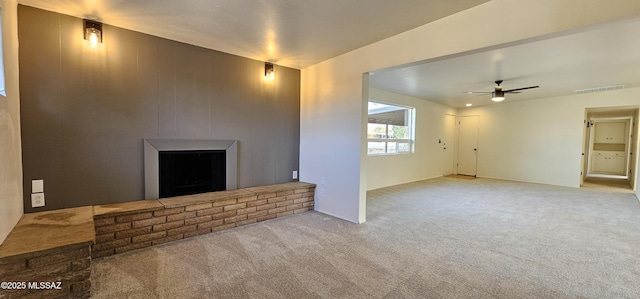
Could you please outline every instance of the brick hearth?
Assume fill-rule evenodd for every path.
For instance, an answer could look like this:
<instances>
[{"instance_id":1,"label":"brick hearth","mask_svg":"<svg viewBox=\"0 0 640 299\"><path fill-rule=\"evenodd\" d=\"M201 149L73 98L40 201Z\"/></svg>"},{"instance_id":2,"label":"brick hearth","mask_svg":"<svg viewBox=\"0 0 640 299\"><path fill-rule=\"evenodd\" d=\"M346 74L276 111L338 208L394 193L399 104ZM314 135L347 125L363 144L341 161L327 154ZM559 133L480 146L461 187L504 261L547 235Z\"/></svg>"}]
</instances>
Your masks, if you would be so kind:
<instances>
[{"instance_id":1,"label":"brick hearth","mask_svg":"<svg viewBox=\"0 0 640 299\"><path fill-rule=\"evenodd\" d=\"M24 215L0 247L0 282L60 282L60 289L43 289L0 290L0 298L46 298L55 297L86 298L90 297L91 279L91 259L98 258L233 228L303 212L313 210L315 185L301 182L282 184L161 199L65 209Z\"/></svg>"}]
</instances>

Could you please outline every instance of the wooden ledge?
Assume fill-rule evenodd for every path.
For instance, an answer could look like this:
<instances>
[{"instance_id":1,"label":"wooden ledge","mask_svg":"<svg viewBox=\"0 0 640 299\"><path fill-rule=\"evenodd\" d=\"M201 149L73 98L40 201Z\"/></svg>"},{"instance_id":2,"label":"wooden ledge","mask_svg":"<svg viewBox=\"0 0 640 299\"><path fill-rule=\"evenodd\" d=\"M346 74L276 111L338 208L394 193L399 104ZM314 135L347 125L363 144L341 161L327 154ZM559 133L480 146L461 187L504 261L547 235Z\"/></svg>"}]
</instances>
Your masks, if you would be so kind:
<instances>
[{"instance_id":1,"label":"wooden ledge","mask_svg":"<svg viewBox=\"0 0 640 299\"><path fill-rule=\"evenodd\" d=\"M233 198L242 198L283 191L315 187L315 184L300 182L289 182L291 183L286 183L239 189L235 190L221 191L174 197L158 199L166 208L186 206L205 203L213 203Z\"/></svg>"},{"instance_id":2,"label":"wooden ledge","mask_svg":"<svg viewBox=\"0 0 640 299\"><path fill-rule=\"evenodd\" d=\"M232 198L236 198L247 197L255 194L246 190L248 189L238 189L236 190L220 191L190 195L159 199L159 202L164 205L165 208L169 208L193 205L197 204L213 202L222 201Z\"/></svg>"},{"instance_id":3,"label":"wooden ledge","mask_svg":"<svg viewBox=\"0 0 640 299\"><path fill-rule=\"evenodd\" d=\"M256 195L271 193L275 193L283 191L307 188L314 187L317 185L313 184L304 182L292 182L288 183L278 184L273 185L269 185L256 187L251 187L243 190L254 193Z\"/></svg>"},{"instance_id":4,"label":"wooden ledge","mask_svg":"<svg viewBox=\"0 0 640 299\"><path fill-rule=\"evenodd\" d=\"M27 258L30 256L42 254L62 248L73 248L81 246L87 246L95 242L95 228L93 218L93 207L89 206L87 207L71 208L59 210L40 212L36 213L24 214L4 241L0 247L0 257L4 262L6 258Z\"/></svg>"},{"instance_id":5,"label":"wooden ledge","mask_svg":"<svg viewBox=\"0 0 640 299\"><path fill-rule=\"evenodd\" d=\"M157 200L143 200L141 201L137 201L104 205L94 206L94 216L97 218L107 217L130 213L133 212L146 212L164 209L164 205Z\"/></svg>"}]
</instances>

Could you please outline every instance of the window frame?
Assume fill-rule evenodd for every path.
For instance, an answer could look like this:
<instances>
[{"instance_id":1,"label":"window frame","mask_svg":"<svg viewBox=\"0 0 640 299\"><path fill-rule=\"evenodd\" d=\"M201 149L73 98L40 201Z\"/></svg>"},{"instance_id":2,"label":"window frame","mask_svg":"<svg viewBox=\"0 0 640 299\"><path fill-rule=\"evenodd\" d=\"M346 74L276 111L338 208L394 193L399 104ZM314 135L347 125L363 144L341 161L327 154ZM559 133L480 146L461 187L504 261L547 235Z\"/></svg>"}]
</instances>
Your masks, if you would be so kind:
<instances>
[{"instance_id":1,"label":"window frame","mask_svg":"<svg viewBox=\"0 0 640 299\"><path fill-rule=\"evenodd\" d=\"M369 138L368 129L369 124L380 124L378 123L369 123L369 117L367 117L367 156L380 156L403 155L415 154L415 128L416 108L411 106L404 105L377 100L369 99L367 103L373 102L373 103L402 108L408 112L408 118L409 138ZM371 153L369 149L369 145L371 142L384 143L384 152L380 153ZM409 143L409 151L400 151L400 145ZM385 136L389 136L389 127L394 125L393 124L385 124ZM389 152L389 143L395 143L395 152ZM368 112L366 116L370 116Z\"/></svg>"}]
</instances>

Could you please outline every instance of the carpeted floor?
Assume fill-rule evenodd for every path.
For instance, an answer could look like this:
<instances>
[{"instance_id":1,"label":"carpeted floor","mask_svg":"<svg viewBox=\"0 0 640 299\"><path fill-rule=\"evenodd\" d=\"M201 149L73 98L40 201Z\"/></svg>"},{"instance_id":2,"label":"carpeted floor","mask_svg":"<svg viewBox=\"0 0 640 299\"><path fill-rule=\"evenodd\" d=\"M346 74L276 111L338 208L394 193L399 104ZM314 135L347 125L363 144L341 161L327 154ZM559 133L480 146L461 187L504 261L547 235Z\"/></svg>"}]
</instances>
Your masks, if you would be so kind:
<instances>
[{"instance_id":1,"label":"carpeted floor","mask_svg":"<svg viewBox=\"0 0 640 299\"><path fill-rule=\"evenodd\" d=\"M640 298L640 205L633 194L586 189L569 188L486 179L467 180L439 178L368 192L367 223L358 225L315 212L308 212L285 218L97 260L93 263L92 290L94 298L442 298Z\"/></svg>"}]
</instances>

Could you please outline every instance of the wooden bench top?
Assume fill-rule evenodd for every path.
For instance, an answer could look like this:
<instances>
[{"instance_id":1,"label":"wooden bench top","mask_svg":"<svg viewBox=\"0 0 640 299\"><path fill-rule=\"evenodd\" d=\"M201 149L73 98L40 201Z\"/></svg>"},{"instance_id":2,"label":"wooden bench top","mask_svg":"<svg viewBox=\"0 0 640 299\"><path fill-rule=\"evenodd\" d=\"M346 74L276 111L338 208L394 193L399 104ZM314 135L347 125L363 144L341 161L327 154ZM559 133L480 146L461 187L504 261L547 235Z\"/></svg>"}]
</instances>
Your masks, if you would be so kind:
<instances>
[{"instance_id":1,"label":"wooden bench top","mask_svg":"<svg viewBox=\"0 0 640 299\"><path fill-rule=\"evenodd\" d=\"M88 245L93 243L95 239L95 232L93 216L93 206L81 207L25 214L21 218L2 244L0 246L0 259L10 257L23 258L30 254L41 253L45 251L70 246Z\"/></svg>"}]
</instances>

